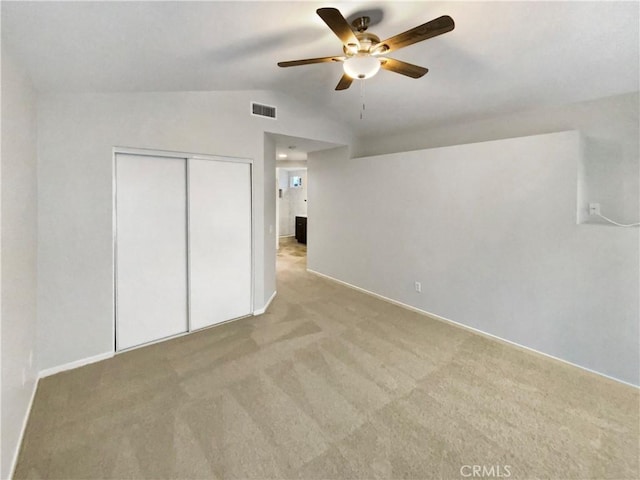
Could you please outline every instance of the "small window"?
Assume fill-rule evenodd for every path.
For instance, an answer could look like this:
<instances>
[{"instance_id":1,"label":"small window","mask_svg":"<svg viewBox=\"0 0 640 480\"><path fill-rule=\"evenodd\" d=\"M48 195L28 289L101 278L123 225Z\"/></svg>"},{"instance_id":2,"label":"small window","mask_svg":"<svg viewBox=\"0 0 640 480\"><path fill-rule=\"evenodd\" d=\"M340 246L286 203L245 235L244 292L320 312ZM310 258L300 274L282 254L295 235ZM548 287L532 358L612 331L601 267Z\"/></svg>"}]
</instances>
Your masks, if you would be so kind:
<instances>
[{"instance_id":1,"label":"small window","mask_svg":"<svg viewBox=\"0 0 640 480\"><path fill-rule=\"evenodd\" d=\"M302 177L298 176L292 176L291 179L290 184L291 188L298 188L302 187Z\"/></svg>"}]
</instances>

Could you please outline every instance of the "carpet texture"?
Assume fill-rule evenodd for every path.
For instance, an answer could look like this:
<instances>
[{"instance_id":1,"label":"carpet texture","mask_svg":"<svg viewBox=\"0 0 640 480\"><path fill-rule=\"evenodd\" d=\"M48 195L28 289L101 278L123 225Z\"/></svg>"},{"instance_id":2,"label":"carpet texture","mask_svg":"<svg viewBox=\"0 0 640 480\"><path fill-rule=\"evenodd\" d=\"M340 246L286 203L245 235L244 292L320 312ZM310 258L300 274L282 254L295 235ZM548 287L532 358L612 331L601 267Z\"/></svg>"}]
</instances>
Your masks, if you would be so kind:
<instances>
[{"instance_id":1,"label":"carpet texture","mask_svg":"<svg viewBox=\"0 0 640 480\"><path fill-rule=\"evenodd\" d=\"M472 478L474 472L487 478L638 479L639 398L637 390L567 365L406 310L306 272L304 248L289 239L278 253L278 294L266 314L244 319L120 355L115 358L43 379L38 388L14 478L83 479L103 478L372 479Z\"/></svg>"}]
</instances>

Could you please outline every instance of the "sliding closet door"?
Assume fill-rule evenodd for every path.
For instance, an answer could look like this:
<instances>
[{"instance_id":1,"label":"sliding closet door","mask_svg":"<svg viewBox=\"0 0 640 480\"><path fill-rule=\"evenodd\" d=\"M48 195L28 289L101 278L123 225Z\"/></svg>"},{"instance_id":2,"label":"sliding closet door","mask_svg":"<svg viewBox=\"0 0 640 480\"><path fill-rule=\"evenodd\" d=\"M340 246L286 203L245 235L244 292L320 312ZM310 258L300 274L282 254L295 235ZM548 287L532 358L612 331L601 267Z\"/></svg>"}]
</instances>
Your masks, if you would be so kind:
<instances>
[{"instance_id":1,"label":"sliding closet door","mask_svg":"<svg viewBox=\"0 0 640 480\"><path fill-rule=\"evenodd\" d=\"M117 154L116 160L116 349L121 350L187 331L188 327L187 310L186 159Z\"/></svg>"},{"instance_id":2,"label":"sliding closet door","mask_svg":"<svg viewBox=\"0 0 640 480\"><path fill-rule=\"evenodd\" d=\"M251 313L251 175L250 164L196 159L189 159L189 190L190 320L191 330L201 328Z\"/></svg>"}]
</instances>

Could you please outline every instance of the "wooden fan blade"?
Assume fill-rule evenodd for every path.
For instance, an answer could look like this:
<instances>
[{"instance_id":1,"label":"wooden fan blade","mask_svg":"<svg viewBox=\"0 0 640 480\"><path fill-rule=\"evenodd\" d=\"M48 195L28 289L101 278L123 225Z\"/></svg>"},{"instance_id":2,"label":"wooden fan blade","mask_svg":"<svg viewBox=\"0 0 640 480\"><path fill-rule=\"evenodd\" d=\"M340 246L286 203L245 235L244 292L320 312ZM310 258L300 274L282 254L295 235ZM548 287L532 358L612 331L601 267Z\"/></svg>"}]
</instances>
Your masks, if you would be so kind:
<instances>
[{"instance_id":1,"label":"wooden fan blade","mask_svg":"<svg viewBox=\"0 0 640 480\"><path fill-rule=\"evenodd\" d=\"M383 69L404 75L413 78L419 78L425 75L428 71L428 69L423 67L401 61L390 58L380 58L381 68Z\"/></svg>"},{"instance_id":2,"label":"wooden fan blade","mask_svg":"<svg viewBox=\"0 0 640 480\"><path fill-rule=\"evenodd\" d=\"M339 57L333 56L335 57L323 57L307 59L304 59L292 61L278 62L278 67L288 67L304 65L320 63L337 62L341 62L345 60L345 57Z\"/></svg>"},{"instance_id":3,"label":"wooden fan blade","mask_svg":"<svg viewBox=\"0 0 640 480\"><path fill-rule=\"evenodd\" d=\"M453 19L449 16L445 15L390 38L381 42L371 49L373 54L385 54L427 39L446 33L454 29L455 25Z\"/></svg>"},{"instance_id":4,"label":"wooden fan blade","mask_svg":"<svg viewBox=\"0 0 640 480\"><path fill-rule=\"evenodd\" d=\"M346 46L350 44L356 44L360 49L360 44L354 32L349 24L339 11L334 8L321 8L315 11L342 42Z\"/></svg>"},{"instance_id":5,"label":"wooden fan blade","mask_svg":"<svg viewBox=\"0 0 640 480\"><path fill-rule=\"evenodd\" d=\"M335 90L344 90L348 88L349 88L353 81L353 79L345 73L341 78L336 87Z\"/></svg>"}]
</instances>

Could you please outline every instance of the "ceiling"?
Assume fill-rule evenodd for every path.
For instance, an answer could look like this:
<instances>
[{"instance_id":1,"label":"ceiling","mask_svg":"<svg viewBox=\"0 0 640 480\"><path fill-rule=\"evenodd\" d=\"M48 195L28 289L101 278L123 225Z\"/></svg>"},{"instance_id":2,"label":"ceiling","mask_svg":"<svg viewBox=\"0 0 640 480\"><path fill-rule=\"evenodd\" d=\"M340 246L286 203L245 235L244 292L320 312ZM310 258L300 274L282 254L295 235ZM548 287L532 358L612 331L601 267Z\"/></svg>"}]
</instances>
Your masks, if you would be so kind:
<instances>
[{"instance_id":1,"label":"ceiling","mask_svg":"<svg viewBox=\"0 0 640 480\"><path fill-rule=\"evenodd\" d=\"M279 162L288 161L306 161L309 153L338 147L341 145L326 142L278 134L269 133L269 135L274 141L276 149L276 158Z\"/></svg>"},{"instance_id":2,"label":"ceiling","mask_svg":"<svg viewBox=\"0 0 640 480\"><path fill-rule=\"evenodd\" d=\"M309 1L287 2L2 2L2 41L27 70L39 92L135 92L142 91L279 90L330 113L336 120L348 122L358 136L377 135L411 128L477 118L616 95L639 89L639 2L585 2L340 2L332 3ZM457 24L454 31L396 51L390 57L428 67L430 72L419 81L385 71L366 81L362 93L357 81L348 91L333 91L341 75L341 64L319 64L282 69L275 64L279 61L341 54L341 43L314 12L318 7L338 7L345 17L367 10L378 10L374 17L383 17L370 30L384 39L442 15L451 15ZM359 118L363 93L366 108L363 120Z\"/></svg>"}]
</instances>

